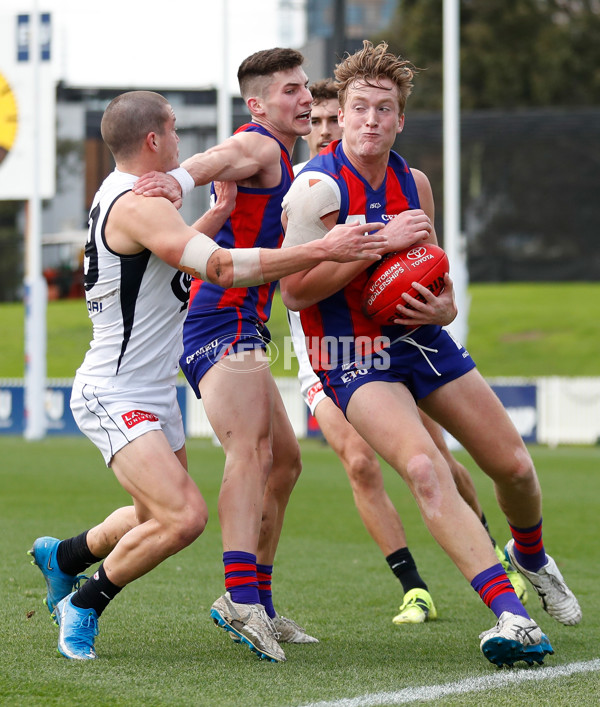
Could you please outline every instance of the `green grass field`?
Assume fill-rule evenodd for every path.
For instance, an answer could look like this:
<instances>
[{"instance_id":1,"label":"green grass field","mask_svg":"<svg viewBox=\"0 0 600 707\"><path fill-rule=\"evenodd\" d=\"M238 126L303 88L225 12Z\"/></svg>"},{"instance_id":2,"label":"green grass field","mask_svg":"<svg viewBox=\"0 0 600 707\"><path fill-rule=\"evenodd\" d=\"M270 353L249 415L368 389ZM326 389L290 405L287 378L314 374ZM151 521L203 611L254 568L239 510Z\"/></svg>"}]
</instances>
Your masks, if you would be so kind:
<instances>
[{"instance_id":1,"label":"green grass field","mask_svg":"<svg viewBox=\"0 0 600 707\"><path fill-rule=\"evenodd\" d=\"M512 284L476 284L469 287L470 300L468 348L485 377L512 376L600 376L597 323L600 319L600 283L538 283ZM47 352L49 378L72 378L87 349L91 336L91 327L83 300L62 300L49 303L47 321L48 341ZM2 304L0 311L0 378L24 376L23 333L24 310L22 304ZM288 334L284 308L277 292L269 326L275 343L281 350L284 336ZM274 376L295 375L295 369L284 369L284 358L282 355L273 365Z\"/></svg>"},{"instance_id":2,"label":"green grass field","mask_svg":"<svg viewBox=\"0 0 600 707\"><path fill-rule=\"evenodd\" d=\"M600 616L597 595L599 565L598 516L600 448L532 448L544 491L545 541L581 602L584 618L579 627L562 627L544 613L533 596L527 608L548 634L556 651L541 667L497 671L479 652L478 633L494 624L493 616L426 532L413 501L400 479L388 469L384 470L388 491L404 519L412 552L436 602L440 619L420 626L396 627L391 621L401 597L400 586L360 522L344 472L332 451L317 441L302 442L304 470L290 503L274 573L274 598L279 611L296 619L322 640L319 645L286 647L287 663L277 665L260 662L247 650L235 645L208 619L209 606L223 589L220 537L216 509L223 462L222 452L207 441L189 440L190 470L207 499L211 518L204 534L194 544L124 590L102 616L97 661L73 664L56 654L57 633L42 602L45 590L40 570L31 566L25 552L38 535L70 536L94 524L128 499L89 442L82 438L50 438L36 443L13 437L0 437L0 554L3 566L0 575L0 703L4 705L119 705L237 707L244 705L288 707L324 702L341 707L397 704L586 706L597 703L600 684ZM457 454L471 469L492 530L502 543L507 539L506 527L495 502L490 483L462 453ZM583 672L561 676L560 670L583 662ZM438 686L456 683L445 695Z\"/></svg>"}]
</instances>

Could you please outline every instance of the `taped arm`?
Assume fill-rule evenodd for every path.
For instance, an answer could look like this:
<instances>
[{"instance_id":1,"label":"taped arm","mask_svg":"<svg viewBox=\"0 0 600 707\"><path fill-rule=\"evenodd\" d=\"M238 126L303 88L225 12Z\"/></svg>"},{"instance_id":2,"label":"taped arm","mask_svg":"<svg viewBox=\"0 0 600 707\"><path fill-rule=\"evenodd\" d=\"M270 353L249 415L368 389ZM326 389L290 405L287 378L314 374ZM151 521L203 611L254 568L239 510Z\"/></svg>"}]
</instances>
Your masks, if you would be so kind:
<instances>
[{"instance_id":1,"label":"taped arm","mask_svg":"<svg viewBox=\"0 0 600 707\"><path fill-rule=\"evenodd\" d=\"M283 248L310 242L322 238L327 234L329 229L321 219L340 210L341 196L338 186L332 178L319 172L305 172L296 178L283 201L282 205L286 223L286 230Z\"/></svg>"},{"instance_id":2,"label":"taped arm","mask_svg":"<svg viewBox=\"0 0 600 707\"><path fill-rule=\"evenodd\" d=\"M325 236L332 229L336 227L341 201L341 195L337 183L329 176L319 172L306 172L296 178L283 203L283 220L286 232L283 248L302 243L309 243ZM307 307L327 297L341 289L371 263L363 261L356 261L345 263L322 262L309 269L285 277L279 282L284 302L288 308L296 311Z\"/></svg>"}]
</instances>

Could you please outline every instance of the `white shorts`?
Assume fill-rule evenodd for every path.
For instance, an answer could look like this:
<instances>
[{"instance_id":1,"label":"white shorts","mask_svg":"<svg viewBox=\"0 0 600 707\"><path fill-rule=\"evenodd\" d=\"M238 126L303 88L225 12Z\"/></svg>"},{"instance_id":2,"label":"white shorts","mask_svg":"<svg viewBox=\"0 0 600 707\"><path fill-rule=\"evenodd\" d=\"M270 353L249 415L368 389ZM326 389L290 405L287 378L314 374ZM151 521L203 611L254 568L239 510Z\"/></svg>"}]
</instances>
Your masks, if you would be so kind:
<instances>
[{"instance_id":1,"label":"white shorts","mask_svg":"<svg viewBox=\"0 0 600 707\"><path fill-rule=\"evenodd\" d=\"M294 349L298 362L299 367L298 376L300 383L302 397L313 415L318 404L327 397L319 378L312 368L309 359L306 347L306 341L298 312L288 311L288 321Z\"/></svg>"},{"instance_id":2,"label":"white shorts","mask_svg":"<svg viewBox=\"0 0 600 707\"><path fill-rule=\"evenodd\" d=\"M178 404L176 385L167 385L141 389L125 390L102 388L76 380L73 385L70 406L75 421L82 432L92 441L102 454L107 466L110 466L113 456L126 445L147 432L153 430L163 430L173 451L177 451L185 445L185 434L181 412Z\"/></svg>"}]
</instances>

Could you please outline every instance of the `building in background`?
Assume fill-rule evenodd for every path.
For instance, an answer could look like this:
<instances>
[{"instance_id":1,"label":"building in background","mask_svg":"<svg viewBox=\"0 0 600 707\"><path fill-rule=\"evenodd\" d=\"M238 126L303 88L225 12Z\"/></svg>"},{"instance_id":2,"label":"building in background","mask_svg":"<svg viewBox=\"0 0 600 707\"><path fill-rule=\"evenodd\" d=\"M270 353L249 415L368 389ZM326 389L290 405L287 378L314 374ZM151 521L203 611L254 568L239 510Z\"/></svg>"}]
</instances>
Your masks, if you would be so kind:
<instances>
[{"instance_id":1,"label":"building in background","mask_svg":"<svg viewBox=\"0 0 600 707\"><path fill-rule=\"evenodd\" d=\"M71 87L60 83L57 88L56 106L57 182L55 196L46 202L42 213L42 256L44 273L48 282L50 298L81 296L83 246L86 240L88 214L94 195L102 181L114 167L113 159L101 136L100 125L104 110L113 98L128 89L115 88ZM169 101L176 112L181 158L203 151L215 144L217 139L217 93L216 89L180 90L157 88ZM186 199L181 211L183 217L190 224L208 208L209 187L200 187L192 192ZM248 114L241 98L235 96L232 100L232 131L247 120Z\"/></svg>"},{"instance_id":2,"label":"building in background","mask_svg":"<svg viewBox=\"0 0 600 707\"><path fill-rule=\"evenodd\" d=\"M307 58L306 69L311 80L316 80L331 75L334 67L345 52L352 53L362 46L362 41L380 33L390 22L397 6L397 0L306 0L306 40L303 52Z\"/></svg>"}]
</instances>

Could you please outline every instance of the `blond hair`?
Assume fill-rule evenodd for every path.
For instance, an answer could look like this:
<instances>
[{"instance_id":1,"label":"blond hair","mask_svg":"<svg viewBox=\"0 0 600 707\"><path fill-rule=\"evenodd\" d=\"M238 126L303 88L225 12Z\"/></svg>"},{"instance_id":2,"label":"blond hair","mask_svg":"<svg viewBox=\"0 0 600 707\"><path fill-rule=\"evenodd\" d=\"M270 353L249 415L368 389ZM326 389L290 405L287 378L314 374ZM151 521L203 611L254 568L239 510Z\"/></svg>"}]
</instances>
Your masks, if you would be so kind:
<instances>
[{"instance_id":1,"label":"blond hair","mask_svg":"<svg viewBox=\"0 0 600 707\"><path fill-rule=\"evenodd\" d=\"M348 90L357 81L366 83L367 85L380 87L381 79L386 78L392 81L397 89L400 114L404 113L406 102L412 90L413 85L412 80L417 70L410 62L388 51L388 44L382 40L376 47L369 40L363 40L363 49L347 57L334 70L340 106L344 107Z\"/></svg>"}]
</instances>

